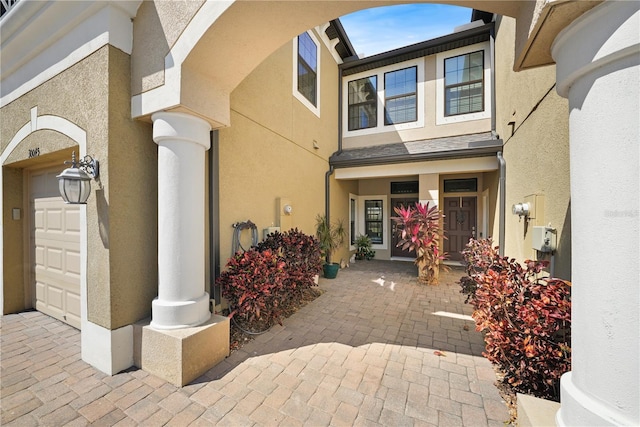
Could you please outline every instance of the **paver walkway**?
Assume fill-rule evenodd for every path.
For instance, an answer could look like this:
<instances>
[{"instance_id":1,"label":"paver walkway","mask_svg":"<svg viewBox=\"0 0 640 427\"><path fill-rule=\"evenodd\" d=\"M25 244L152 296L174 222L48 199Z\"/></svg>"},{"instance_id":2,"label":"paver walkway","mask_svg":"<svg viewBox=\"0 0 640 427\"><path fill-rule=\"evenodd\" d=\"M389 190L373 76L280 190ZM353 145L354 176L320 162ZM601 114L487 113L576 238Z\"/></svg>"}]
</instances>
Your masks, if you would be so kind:
<instances>
[{"instance_id":1,"label":"paver walkway","mask_svg":"<svg viewBox=\"0 0 640 427\"><path fill-rule=\"evenodd\" d=\"M488 361L480 356L483 347L481 337L466 317L470 312L455 282L462 274L461 270L443 275L439 286L428 287L416 285L414 265L399 262L361 261L340 272L336 280L321 279L320 287L327 292L279 325L249 343L190 385L179 388L141 370L133 370L108 377L80 360L80 336L78 331L37 312L3 316L1 330L1 425L135 425L324 426L373 425L396 426L502 426L509 418L507 408L494 386L495 374Z\"/></svg>"}]
</instances>

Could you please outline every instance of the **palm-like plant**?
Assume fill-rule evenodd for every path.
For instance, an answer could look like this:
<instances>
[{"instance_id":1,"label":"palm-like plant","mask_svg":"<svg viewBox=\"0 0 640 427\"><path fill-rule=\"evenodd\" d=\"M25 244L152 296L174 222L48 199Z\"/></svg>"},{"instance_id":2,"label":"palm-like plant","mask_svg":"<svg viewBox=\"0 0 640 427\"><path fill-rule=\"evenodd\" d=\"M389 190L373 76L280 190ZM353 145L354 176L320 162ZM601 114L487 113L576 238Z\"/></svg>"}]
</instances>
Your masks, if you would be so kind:
<instances>
[{"instance_id":1,"label":"palm-like plant","mask_svg":"<svg viewBox=\"0 0 640 427\"><path fill-rule=\"evenodd\" d=\"M316 236L320 244L321 251L326 259L327 263L331 263L331 257L333 252L341 246L344 242L347 234L343 222L339 220L329 224L325 215L318 215L316 218Z\"/></svg>"},{"instance_id":2,"label":"palm-like plant","mask_svg":"<svg viewBox=\"0 0 640 427\"><path fill-rule=\"evenodd\" d=\"M399 239L398 246L405 250L413 250L416 254L415 264L419 267L419 280L427 284L438 284L439 262L446 259L446 254L440 251L439 245L441 239L446 238L440 226L441 221L444 216L436 206L429 207L429 203L423 204L417 202L413 208L401 206L394 209L398 216L391 218L398 224Z\"/></svg>"}]
</instances>

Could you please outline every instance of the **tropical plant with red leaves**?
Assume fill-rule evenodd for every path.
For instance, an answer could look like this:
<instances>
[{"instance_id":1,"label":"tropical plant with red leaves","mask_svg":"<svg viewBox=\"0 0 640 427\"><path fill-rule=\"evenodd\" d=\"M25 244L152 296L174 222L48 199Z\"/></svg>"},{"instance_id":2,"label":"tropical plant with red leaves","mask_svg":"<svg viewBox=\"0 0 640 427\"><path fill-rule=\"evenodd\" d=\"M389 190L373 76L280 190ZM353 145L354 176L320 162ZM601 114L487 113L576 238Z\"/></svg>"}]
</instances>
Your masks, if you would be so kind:
<instances>
[{"instance_id":1,"label":"tropical plant with red leaves","mask_svg":"<svg viewBox=\"0 0 640 427\"><path fill-rule=\"evenodd\" d=\"M469 277L476 285L469 300L475 309L473 315L477 330L485 333L486 350L484 354L490 361L498 365L505 375L504 380L518 392L533 394L538 397L558 400L560 376L571 369L571 283L557 278L542 277L542 272L548 262L527 260L523 266L515 260L500 256L490 242L471 242L467 246L465 258L475 263L473 267L468 266Z\"/></svg>"},{"instance_id":2,"label":"tropical plant with red leaves","mask_svg":"<svg viewBox=\"0 0 640 427\"><path fill-rule=\"evenodd\" d=\"M430 207L428 202L424 204L417 202L414 207L409 206L405 208L404 205L394 208L397 215L391 219L396 222L399 235L398 246L404 250L415 251L416 257L415 263L419 270L419 281L431 285L437 284L441 260L446 259L446 254L439 249L440 241L445 237L440 225L444 215L435 205Z\"/></svg>"},{"instance_id":3,"label":"tropical plant with red leaves","mask_svg":"<svg viewBox=\"0 0 640 427\"><path fill-rule=\"evenodd\" d=\"M465 248L461 253L464 262L467 275L462 277L459 282L462 288L460 292L466 295L465 303L475 300L475 292L477 288L476 282L473 278L474 274L486 272L493 261L498 254L498 247L493 245L492 238L482 239L478 239L470 238Z\"/></svg>"},{"instance_id":4,"label":"tropical plant with red leaves","mask_svg":"<svg viewBox=\"0 0 640 427\"><path fill-rule=\"evenodd\" d=\"M229 317L237 316L242 318L243 322L260 322L269 326L276 322L280 323L281 308L285 293L284 285L288 277L284 260L277 254L269 250L259 251L252 249L243 253L238 252L227 262L227 268L218 279L217 283L221 289L222 295L228 302L231 310Z\"/></svg>"}]
</instances>

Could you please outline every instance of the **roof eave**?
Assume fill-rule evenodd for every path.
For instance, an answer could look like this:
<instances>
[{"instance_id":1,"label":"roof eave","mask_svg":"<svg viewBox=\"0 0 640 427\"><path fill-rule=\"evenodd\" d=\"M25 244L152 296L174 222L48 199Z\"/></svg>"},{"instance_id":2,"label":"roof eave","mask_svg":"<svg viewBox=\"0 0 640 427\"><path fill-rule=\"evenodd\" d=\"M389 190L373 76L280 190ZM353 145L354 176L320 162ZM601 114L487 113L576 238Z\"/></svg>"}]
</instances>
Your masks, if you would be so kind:
<instances>
[{"instance_id":1,"label":"roof eave","mask_svg":"<svg viewBox=\"0 0 640 427\"><path fill-rule=\"evenodd\" d=\"M394 156L384 156L373 158L366 158L342 160L338 158L335 154L331 156L329 160L330 166L337 168L358 167L390 164L440 160L449 160L463 158L484 157L490 154L495 154L502 150L502 140L494 140L498 144L487 147L464 149L426 153L398 155Z\"/></svg>"}]
</instances>

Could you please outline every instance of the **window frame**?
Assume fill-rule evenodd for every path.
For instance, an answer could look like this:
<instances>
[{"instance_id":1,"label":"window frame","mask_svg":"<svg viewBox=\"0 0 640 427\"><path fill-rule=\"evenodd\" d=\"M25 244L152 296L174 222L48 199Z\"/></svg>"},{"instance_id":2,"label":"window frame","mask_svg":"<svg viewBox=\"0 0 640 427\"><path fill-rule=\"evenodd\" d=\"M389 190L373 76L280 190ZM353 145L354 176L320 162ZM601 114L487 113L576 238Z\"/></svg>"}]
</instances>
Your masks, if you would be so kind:
<instances>
[{"instance_id":1,"label":"window frame","mask_svg":"<svg viewBox=\"0 0 640 427\"><path fill-rule=\"evenodd\" d=\"M450 50L436 54L436 125L440 125L492 118L491 117L492 111L492 65L494 61L490 40L468 46ZM445 114L445 83L444 64L445 60L467 54L473 53L483 51L483 102L484 110L479 112L465 113L447 116Z\"/></svg>"},{"instance_id":2,"label":"window frame","mask_svg":"<svg viewBox=\"0 0 640 427\"><path fill-rule=\"evenodd\" d=\"M347 96L347 118L347 127L348 131L356 131L366 129L376 128L378 125L378 90L377 75L369 76L351 80L348 81ZM356 103L352 104L350 102L350 93L351 83L357 82L363 80L369 80L374 78L375 84L375 88L374 99ZM364 106L373 104L375 112L375 124L372 126L363 127L359 127L354 129L351 128L351 107L357 107Z\"/></svg>"},{"instance_id":3,"label":"window frame","mask_svg":"<svg viewBox=\"0 0 640 427\"><path fill-rule=\"evenodd\" d=\"M365 235L365 211L366 201L373 200L382 200L382 211L383 215L382 222L382 244L372 244L373 249L385 250L388 249L390 239L389 230L390 217L389 216L389 200L388 195L363 195L361 196L357 196L357 214L356 225L357 235Z\"/></svg>"},{"instance_id":4,"label":"window frame","mask_svg":"<svg viewBox=\"0 0 640 427\"><path fill-rule=\"evenodd\" d=\"M484 88L485 83L484 72L484 51L478 49L477 51L465 53L444 59L444 70L444 115L448 117L467 114L471 114L484 111L485 107L484 106L485 101ZM464 86L471 86L476 84L481 83L482 104L480 110L469 111L460 113L447 113L447 101L446 103L448 89L456 88L460 88ZM452 59L459 58L463 56L470 56L477 53L482 53L482 62L481 66L483 71L482 71L480 79L471 80L471 79L457 83L447 85L447 61Z\"/></svg>"},{"instance_id":5,"label":"window frame","mask_svg":"<svg viewBox=\"0 0 640 427\"><path fill-rule=\"evenodd\" d=\"M292 67L293 71L292 86L292 91L295 98L297 99L319 118L320 114L321 99L320 95L321 81L321 46L319 41L311 29L304 33L300 34L307 34L316 47L316 70L315 105L302 93L298 90L299 84L299 77L298 68L301 60L303 60L299 54L299 36L295 37L292 42L293 48Z\"/></svg>"},{"instance_id":6,"label":"window frame","mask_svg":"<svg viewBox=\"0 0 640 427\"><path fill-rule=\"evenodd\" d=\"M425 119L425 57L418 58L405 61L351 75L343 76L342 101L342 107L343 137L352 137L421 128L424 127ZM416 121L385 125L385 98L384 77L385 73L402 70L413 67L414 65L417 69L417 76L416 99L417 109L416 113L417 119ZM349 82L376 75L377 77L377 126L368 128L353 130L348 130L349 110L349 105L348 90ZM382 86L379 82L383 82Z\"/></svg>"},{"instance_id":7,"label":"window frame","mask_svg":"<svg viewBox=\"0 0 640 427\"><path fill-rule=\"evenodd\" d=\"M349 230L349 246L350 250L356 250L356 246L355 242L358 235L359 225L359 216L358 218L359 210L359 199L357 195L350 193L349 196L349 219L350 223Z\"/></svg>"},{"instance_id":8,"label":"window frame","mask_svg":"<svg viewBox=\"0 0 640 427\"><path fill-rule=\"evenodd\" d=\"M405 123L409 123L417 121L418 109L418 74L417 65L389 71L384 73L384 92L385 96L384 101L384 126L390 126ZM388 104L389 100L394 100L409 97L413 95L415 99L414 103L416 116L414 120L396 121L389 122L387 119ZM413 92L406 92L398 95L388 96L387 93L387 76L394 73L398 73L411 69L415 69L415 84Z\"/></svg>"}]
</instances>

